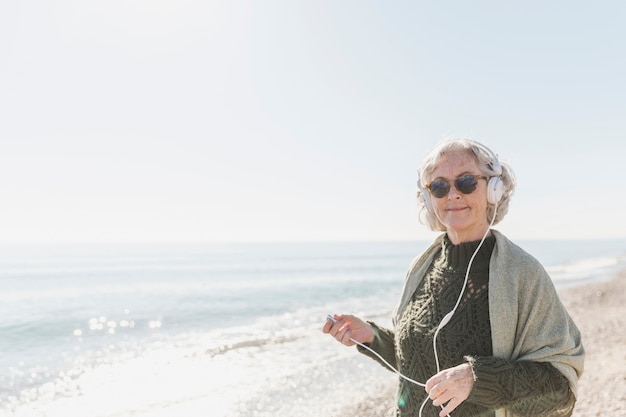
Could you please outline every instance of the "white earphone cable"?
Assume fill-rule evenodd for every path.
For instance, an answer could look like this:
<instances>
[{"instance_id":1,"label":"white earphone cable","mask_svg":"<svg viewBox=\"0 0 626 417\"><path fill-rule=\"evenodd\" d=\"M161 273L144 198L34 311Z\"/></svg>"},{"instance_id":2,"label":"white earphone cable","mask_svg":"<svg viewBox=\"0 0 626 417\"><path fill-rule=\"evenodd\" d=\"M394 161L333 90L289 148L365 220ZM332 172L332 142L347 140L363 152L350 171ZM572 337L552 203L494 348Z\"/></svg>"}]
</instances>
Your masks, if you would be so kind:
<instances>
[{"instance_id":1,"label":"white earphone cable","mask_svg":"<svg viewBox=\"0 0 626 417\"><path fill-rule=\"evenodd\" d=\"M427 386L423 383L418 382L404 375L396 369L378 353L369 347L364 344L357 341L352 338L349 339L354 343L367 350L378 357L384 364L401 377L409 382L422 387Z\"/></svg>"},{"instance_id":2,"label":"white earphone cable","mask_svg":"<svg viewBox=\"0 0 626 417\"><path fill-rule=\"evenodd\" d=\"M433 346L437 372L438 374L440 371L440 367L436 343L439 332L450 321L461 301L465 291L468 282L471 266L475 258L488 235L495 221L498 207L498 201L496 201L494 205L494 212L490 223L486 231L469 261L461 291L453 309L445 315L436 329L433 339ZM350 341L374 354L378 358L391 370L399 376L409 382L422 387L426 387L426 384L414 380L404 375L390 364L378 353L369 347L362 343L350 338ZM420 407L419 416L421 417L422 411L429 398L428 395ZM329 314L328 319L336 323L336 320ZM441 406L442 410L444 407L442 404Z\"/></svg>"},{"instance_id":3,"label":"white earphone cable","mask_svg":"<svg viewBox=\"0 0 626 417\"><path fill-rule=\"evenodd\" d=\"M433 346L437 372L438 374L440 371L440 367L436 343L439 332L451 319L459 305L464 294L468 281L470 270L474 260L491 229L495 221L498 207L498 202L496 202L494 206L494 213L490 224L470 259L466 272L464 282L461 291L454 307L450 312L446 314L438 326L433 338Z\"/></svg>"}]
</instances>

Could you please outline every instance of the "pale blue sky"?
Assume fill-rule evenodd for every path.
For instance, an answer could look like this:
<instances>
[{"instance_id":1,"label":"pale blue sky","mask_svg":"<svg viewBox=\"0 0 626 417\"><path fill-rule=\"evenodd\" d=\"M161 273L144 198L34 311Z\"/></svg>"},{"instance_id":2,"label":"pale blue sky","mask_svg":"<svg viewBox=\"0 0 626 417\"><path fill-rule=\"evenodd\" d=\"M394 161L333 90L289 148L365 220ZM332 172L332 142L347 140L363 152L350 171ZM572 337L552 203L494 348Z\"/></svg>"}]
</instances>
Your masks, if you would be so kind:
<instances>
[{"instance_id":1,"label":"pale blue sky","mask_svg":"<svg viewBox=\"0 0 626 417\"><path fill-rule=\"evenodd\" d=\"M424 154L444 137L465 136L483 141L515 168L520 184L507 216L498 228L514 238L577 238L626 237L624 167L626 152L626 2L529 1L512 5L494 1L439 2L303 1L141 1L27 0L0 4L0 242L224 241L430 239L433 234L418 222L415 198L416 169Z\"/></svg>"}]
</instances>

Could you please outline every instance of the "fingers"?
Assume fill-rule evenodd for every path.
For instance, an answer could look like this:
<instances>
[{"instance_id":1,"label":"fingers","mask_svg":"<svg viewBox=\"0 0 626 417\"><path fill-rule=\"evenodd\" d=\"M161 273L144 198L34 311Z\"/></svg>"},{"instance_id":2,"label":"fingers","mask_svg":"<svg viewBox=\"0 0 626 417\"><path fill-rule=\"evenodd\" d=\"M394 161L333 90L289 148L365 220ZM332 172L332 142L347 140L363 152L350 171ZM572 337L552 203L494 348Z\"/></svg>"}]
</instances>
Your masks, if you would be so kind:
<instances>
[{"instance_id":1,"label":"fingers","mask_svg":"<svg viewBox=\"0 0 626 417\"><path fill-rule=\"evenodd\" d=\"M323 333L330 333L330 331L334 323L329 319L327 319L322 329Z\"/></svg>"},{"instance_id":2,"label":"fingers","mask_svg":"<svg viewBox=\"0 0 626 417\"><path fill-rule=\"evenodd\" d=\"M455 397L451 399L450 400L444 408L440 411L439 416L442 417L449 415L452 411L456 409L462 402L463 401L459 399Z\"/></svg>"},{"instance_id":3,"label":"fingers","mask_svg":"<svg viewBox=\"0 0 626 417\"><path fill-rule=\"evenodd\" d=\"M328 333L341 343L347 346L353 346L355 343L351 339L352 331L348 323L344 320L342 316L334 316L336 321L334 322L329 319L327 319L322 329L324 333Z\"/></svg>"},{"instance_id":4,"label":"fingers","mask_svg":"<svg viewBox=\"0 0 626 417\"><path fill-rule=\"evenodd\" d=\"M425 388L426 392L430 395L431 392L433 391L434 387L442 382L442 378L439 373L429 379L426 383ZM435 397L431 397L432 400Z\"/></svg>"},{"instance_id":5,"label":"fingers","mask_svg":"<svg viewBox=\"0 0 626 417\"><path fill-rule=\"evenodd\" d=\"M453 395L454 393L447 388L448 384L444 383L444 381L438 382L433 384L432 380L427 381L427 386L426 390L430 399L434 401L432 401L433 406L437 407L442 405L450 401L449 406L455 398ZM456 404L452 409L456 408ZM429 381L430 383L430 390L429 387ZM460 404L461 401L457 402Z\"/></svg>"},{"instance_id":6,"label":"fingers","mask_svg":"<svg viewBox=\"0 0 626 417\"><path fill-rule=\"evenodd\" d=\"M443 384L439 383L434 386L429 392L429 398L433 400L432 405L436 407L443 407L439 414L440 417L448 416L457 406L461 404L463 400L459 399L458 397L454 397L452 391L447 390ZM446 404L445 407L442 405Z\"/></svg>"},{"instance_id":7,"label":"fingers","mask_svg":"<svg viewBox=\"0 0 626 417\"><path fill-rule=\"evenodd\" d=\"M472 388L474 380L470 365L466 363L455 367L444 370L432 377L427 381L425 389L434 406L440 406L445 405L439 416L446 416L459 406L462 402L468 398Z\"/></svg>"},{"instance_id":8,"label":"fingers","mask_svg":"<svg viewBox=\"0 0 626 417\"><path fill-rule=\"evenodd\" d=\"M451 398L446 395L447 389L444 383L439 383L435 385L429 390L427 390L428 395L431 400L433 400L433 405L437 406L442 404Z\"/></svg>"},{"instance_id":9,"label":"fingers","mask_svg":"<svg viewBox=\"0 0 626 417\"><path fill-rule=\"evenodd\" d=\"M349 326L345 324L339 331L335 337L338 341L345 345L350 346L354 344L350 339L351 339L351 330Z\"/></svg>"}]
</instances>

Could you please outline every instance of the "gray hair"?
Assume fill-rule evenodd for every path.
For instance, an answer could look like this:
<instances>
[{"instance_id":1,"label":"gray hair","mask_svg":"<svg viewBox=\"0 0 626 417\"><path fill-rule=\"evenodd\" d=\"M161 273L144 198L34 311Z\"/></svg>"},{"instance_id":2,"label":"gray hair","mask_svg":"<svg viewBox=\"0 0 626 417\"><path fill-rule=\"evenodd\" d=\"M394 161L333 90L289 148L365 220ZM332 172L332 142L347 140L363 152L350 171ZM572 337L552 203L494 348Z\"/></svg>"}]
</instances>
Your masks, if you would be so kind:
<instances>
[{"instance_id":1,"label":"gray hair","mask_svg":"<svg viewBox=\"0 0 626 417\"><path fill-rule=\"evenodd\" d=\"M441 143L427 154L420 165L417 196L419 205L420 221L434 231L446 231L445 227L438 219L428 201L424 199L424 194L429 192L424 185L429 182L434 171L442 156L449 152L463 151L474 157L480 169L482 174L490 178L499 175L503 186L503 195L497 205L497 213L493 224L499 223L508 212L510 200L517 183L515 175L510 166L506 163L499 161L496 154L484 145L476 141L468 139L451 139ZM496 205L488 203L486 219L491 223Z\"/></svg>"}]
</instances>

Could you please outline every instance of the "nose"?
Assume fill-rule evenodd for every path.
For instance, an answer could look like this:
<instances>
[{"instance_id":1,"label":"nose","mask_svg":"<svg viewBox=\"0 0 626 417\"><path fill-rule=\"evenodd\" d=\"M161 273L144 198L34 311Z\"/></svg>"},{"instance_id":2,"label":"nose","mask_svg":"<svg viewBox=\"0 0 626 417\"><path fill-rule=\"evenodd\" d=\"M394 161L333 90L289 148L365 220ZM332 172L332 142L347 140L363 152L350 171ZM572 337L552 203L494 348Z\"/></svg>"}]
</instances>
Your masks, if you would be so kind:
<instances>
[{"instance_id":1,"label":"nose","mask_svg":"<svg viewBox=\"0 0 626 417\"><path fill-rule=\"evenodd\" d=\"M448 195L448 199L450 200L454 199L458 199L461 197L461 193L459 192L454 184L452 184L449 191Z\"/></svg>"}]
</instances>

